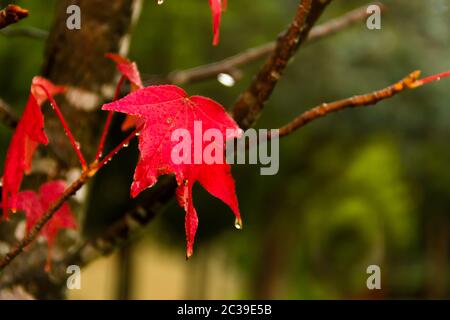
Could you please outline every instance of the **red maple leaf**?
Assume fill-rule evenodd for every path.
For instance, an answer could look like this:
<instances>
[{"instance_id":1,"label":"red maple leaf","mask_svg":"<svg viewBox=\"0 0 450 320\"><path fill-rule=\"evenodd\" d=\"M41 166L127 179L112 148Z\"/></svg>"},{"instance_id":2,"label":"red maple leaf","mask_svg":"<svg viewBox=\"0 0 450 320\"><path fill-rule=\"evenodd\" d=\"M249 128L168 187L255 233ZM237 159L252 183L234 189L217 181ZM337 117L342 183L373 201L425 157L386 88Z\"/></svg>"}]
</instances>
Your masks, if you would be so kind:
<instances>
[{"instance_id":1,"label":"red maple leaf","mask_svg":"<svg viewBox=\"0 0 450 320\"><path fill-rule=\"evenodd\" d=\"M144 190L151 187L156 183L159 176L167 174L174 174L178 183L177 196L179 204L186 210L186 217L185 221L187 244L187 257L192 256L194 240L198 224L198 220L192 197L192 188L197 181L211 194L221 200L231 208L235 215L238 223L241 223L238 201L235 192L235 186L230 167L225 161L225 153L218 155L221 161L211 164L194 160L206 150L205 146L201 145L190 144L189 161L184 163L174 163L172 155L174 148L178 145L178 141L174 142L171 137L175 130L183 129L194 139L198 133L198 124L201 123L202 128L200 134L202 139L203 133L210 129L216 129L220 134L222 139L213 141L223 145L226 140L239 137L241 133L236 123L225 111L223 107L211 99L199 96L189 97L180 87L169 85L148 87L131 94L118 101L104 105L103 110L116 111L139 117L142 121L139 139L140 159L137 165L131 190L131 194L134 198Z\"/></svg>"},{"instance_id":2,"label":"red maple leaf","mask_svg":"<svg viewBox=\"0 0 450 320\"><path fill-rule=\"evenodd\" d=\"M64 192L66 188L65 182L60 180L48 182L42 185L39 190L39 194L29 190L18 193L15 199L16 210L24 211L26 215L26 226L27 232L30 232L37 222L41 219L52 203L56 201ZM54 215L42 230L42 234L47 241L48 245L48 257L47 270L50 266L51 251L58 233L61 229L75 229L77 225L69 205L66 202Z\"/></svg>"},{"instance_id":3,"label":"red maple leaf","mask_svg":"<svg viewBox=\"0 0 450 320\"><path fill-rule=\"evenodd\" d=\"M220 27L221 21L222 11L225 11L227 7L227 0L209 0L209 4L212 12L213 24L213 32L214 34L213 45L217 45L219 44L220 36Z\"/></svg>"},{"instance_id":4,"label":"red maple leaf","mask_svg":"<svg viewBox=\"0 0 450 320\"><path fill-rule=\"evenodd\" d=\"M14 213L16 209L16 196L20 189L24 173L29 173L31 168L32 157L39 144L48 145L48 139L44 130L44 117L41 111L41 106L47 99L47 95L41 86L44 86L51 95L53 95L64 92L65 88L56 86L46 79L39 77L35 77L32 82L29 99L22 116L17 126L6 155L4 170L2 195L3 209L3 217L8 220L8 204Z\"/></svg>"},{"instance_id":5,"label":"red maple leaf","mask_svg":"<svg viewBox=\"0 0 450 320\"><path fill-rule=\"evenodd\" d=\"M139 89L143 88L141 77L136 63L129 60L117 54L111 53L104 55L115 62L118 69L121 73L124 76L130 81L132 88L132 92L136 91Z\"/></svg>"},{"instance_id":6,"label":"red maple leaf","mask_svg":"<svg viewBox=\"0 0 450 320\"><path fill-rule=\"evenodd\" d=\"M130 81L131 85L131 92L134 92L144 87L141 78L138 68L136 63L129 60L117 54L109 53L104 56L113 60L116 64L118 69L124 77ZM122 125L122 130L126 131L136 126L136 117L128 115Z\"/></svg>"}]
</instances>

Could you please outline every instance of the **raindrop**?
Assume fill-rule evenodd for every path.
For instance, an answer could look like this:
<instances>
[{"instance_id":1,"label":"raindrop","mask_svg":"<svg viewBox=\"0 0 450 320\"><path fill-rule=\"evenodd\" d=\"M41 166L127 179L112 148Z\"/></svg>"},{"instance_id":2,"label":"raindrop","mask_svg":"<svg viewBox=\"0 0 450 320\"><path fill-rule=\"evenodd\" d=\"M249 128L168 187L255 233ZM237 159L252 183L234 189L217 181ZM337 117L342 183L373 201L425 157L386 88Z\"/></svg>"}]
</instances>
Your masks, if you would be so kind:
<instances>
[{"instance_id":1,"label":"raindrop","mask_svg":"<svg viewBox=\"0 0 450 320\"><path fill-rule=\"evenodd\" d=\"M238 219L236 219L235 222L235 228L239 230L242 230L243 228L242 220Z\"/></svg>"},{"instance_id":2,"label":"raindrop","mask_svg":"<svg viewBox=\"0 0 450 320\"><path fill-rule=\"evenodd\" d=\"M158 5L162 5L164 2L164 0L158 0L156 1Z\"/></svg>"},{"instance_id":3,"label":"raindrop","mask_svg":"<svg viewBox=\"0 0 450 320\"><path fill-rule=\"evenodd\" d=\"M130 144L127 143L123 144L124 149L125 148L128 148L130 146L128 145Z\"/></svg>"},{"instance_id":4,"label":"raindrop","mask_svg":"<svg viewBox=\"0 0 450 320\"><path fill-rule=\"evenodd\" d=\"M235 85L236 81L230 74L223 73L219 73L221 74L218 74L217 79L221 84L227 87L232 87Z\"/></svg>"}]
</instances>

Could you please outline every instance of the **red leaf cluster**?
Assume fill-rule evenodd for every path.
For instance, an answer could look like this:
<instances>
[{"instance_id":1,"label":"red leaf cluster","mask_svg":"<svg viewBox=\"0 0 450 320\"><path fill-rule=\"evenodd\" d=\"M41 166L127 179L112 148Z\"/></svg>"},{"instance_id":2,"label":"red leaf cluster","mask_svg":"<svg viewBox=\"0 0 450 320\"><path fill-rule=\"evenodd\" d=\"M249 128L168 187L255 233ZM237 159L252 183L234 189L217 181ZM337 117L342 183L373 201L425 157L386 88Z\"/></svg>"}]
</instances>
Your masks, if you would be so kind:
<instances>
[{"instance_id":1,"label":"red leaf cluster","mask_svg":"<svg viewBox=\"0 0 450 320\"><path fill-rule=\"evenodd\" d=\"M59 180L46 183L41 186L38 193L29 190L18 193L15 198L15 205L17 210L26 212L26 224L27 232L30 232L37 222L42 218L44 214L49 208L64 192L66 188L65 182ZM51 250L57 235L61 229L75 229L77 225L69 205L66 202L54 215L42 230L42 234L47 241L49 250L47 268L50 267Z\"/></svg>"},{"instance_id":2,"label":"red leaf cluster","mask_svg":"<svg viewBox=\"0 0 450 320\"><path fill-rule=\"evenodd\" d=\"M17 208L17 201L16 196L20 189L24 174L30 172L33 155L39 144L48 145L48 139L44 130L44 117L41 110L41 106L47 99L46 92L42 89L42 85L51 95L55 95L64 92L65 88L56 86L46 79L39 77L35 77L32 82L29 99L24 112L18 124L7 151L4 170L2 196L3 210L3 217L8 220L8 204L14 213Z\"/></svg>"}]
</instances>

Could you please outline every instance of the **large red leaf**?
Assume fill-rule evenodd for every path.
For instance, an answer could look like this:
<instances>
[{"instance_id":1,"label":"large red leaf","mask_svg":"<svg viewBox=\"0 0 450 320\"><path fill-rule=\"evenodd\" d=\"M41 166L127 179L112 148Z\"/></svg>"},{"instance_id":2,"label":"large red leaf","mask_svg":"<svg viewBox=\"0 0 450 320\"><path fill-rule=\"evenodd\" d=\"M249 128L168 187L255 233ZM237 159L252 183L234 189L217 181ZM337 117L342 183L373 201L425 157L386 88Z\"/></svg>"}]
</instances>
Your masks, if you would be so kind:
<instances>
[{"instance_id":1,"label":"large red leaf","mask_svg":"<svg viewBox=\"0 0 450 320\"><path fill-rule=\"evenodd\" d=\"M174 174L178 182L177 197L179 204L186 210L186 219L187 257L192 256L194 240L198 224L197 216L192 197L192 188L197 181L210 193L221 200L231 208L235 215L238 222L241 221L237 198L235 192L235 186L230 167L225 161L225 152L219 155L220 160L213 164L208 164L194 159L204 152L206 146L200 145L201 150L194 143L190 144L190 163L173 163L172 152L180 141L172 141L172 133L178 129L186 129L193 141L197 134L202 139L203 133L210 129L217 129L221 136L222 148L226 140L239 137L241 133L238 126L226 112L222 106L210 99L199 96L189 97L180 87L169 85L148 87L131 94L120 100L103 106L103 110L116 111L139 117L142 121L142 127L139 138L140 159L135 172L134 181L131 188L131 195L135 197L144 190L151 187L156 183L159 176L167 174Z\"/></svg>"},{"instance_id":2,"label":"large red leaf","mask_svg":"<svg viewBox=\"0 0 450 320\"><path fill-rule=\"evenodd\" d=\"M44 117L41 111L41 106L47 99L47 95L41 86L44 86L51 95L62 93L65 89L54 85L49 81L40 77L35 77L32 82L29 99L22 116L17 126L6 155L4 169L2 194L3 212L4 219L8 219L8 204L10 204L13 212L16 210L16 196L20 189L24 173L29 173L33 155L39 144L48 144L48 139L44 130Z\"/></svg>"},{"instance_id":3,"label":"large red leaf","mask_svg":"<svg viewBox=\"0 0 450 320\"><path fill-rule=\"evenodd\" d=\"M57 200L64 192L66 187L65 182L59 180L46 183L41 186L38 194L33 191L24 191L17 194L15 201L16 209L26 213L26 220L27 232L30 232L31 230L49 208L51 204ZM50 261L51 254L51 250L59 230L64 229L76 229L76 222L74 217L68 204L66 203L61 207L44 227L42 233L48 243L49 252L48 257L48 261ZM48 263L46 267L50 267Z\"/></svg>"}]
</instances>

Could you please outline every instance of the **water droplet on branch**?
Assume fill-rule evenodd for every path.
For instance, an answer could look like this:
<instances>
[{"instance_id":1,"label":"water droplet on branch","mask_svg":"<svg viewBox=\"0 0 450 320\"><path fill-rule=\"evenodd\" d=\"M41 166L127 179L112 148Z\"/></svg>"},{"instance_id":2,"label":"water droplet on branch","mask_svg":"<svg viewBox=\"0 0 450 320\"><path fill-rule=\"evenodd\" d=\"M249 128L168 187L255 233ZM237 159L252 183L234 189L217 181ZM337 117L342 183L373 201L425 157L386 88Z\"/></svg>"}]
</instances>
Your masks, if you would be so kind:
<instances>
[{"instance_id":1,"label":"water droplet on branch","mask_svg":"<svg viewBox=\"0 0 450 320\"><path fill-rule=\"evenodd\" d=\"M222 73L221 73L217 76L217 80L223 85L227 87L232 87L235 85L236 81L230 74Z\"/></svg>"}]
</instances>

